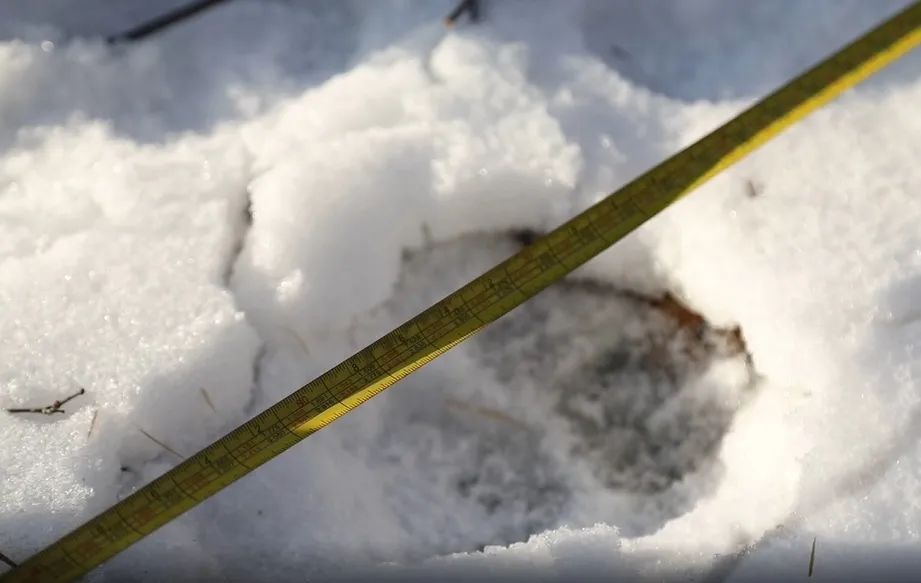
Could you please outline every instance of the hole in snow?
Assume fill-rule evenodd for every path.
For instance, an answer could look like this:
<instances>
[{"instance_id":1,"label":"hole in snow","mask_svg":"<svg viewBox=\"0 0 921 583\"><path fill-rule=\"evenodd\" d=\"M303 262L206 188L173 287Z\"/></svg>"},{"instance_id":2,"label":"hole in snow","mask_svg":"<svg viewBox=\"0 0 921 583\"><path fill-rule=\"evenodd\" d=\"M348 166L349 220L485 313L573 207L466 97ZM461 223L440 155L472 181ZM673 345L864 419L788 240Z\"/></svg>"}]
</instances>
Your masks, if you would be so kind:
<instances>
[{"instance_id":1,"label":"hole in snow","mask_svg":"<svg viewBox=\"0 0 921 583\"><path fill-rule=\"evenodd\" d=\"M626 537L648 533L687 510L698 497L710 491L720 474L715 458L721 440L751 384L752 374L741 334L736 330L719 330L669 296L649 298L605 284L568 280L553 286L388 393L387 408L375 445L378 466L394 475L388 495L397 499L412 537L438 522L441 536L418 551L421 556L479 549L490 544L510 544L559 525L589 526L601 520L619 526ZM520 237L478 235L407 254L398 288L386 309L399 320L412 315L516 251ZM418 529L411 522L422 515Z\"/></svg>"}]
</instances>

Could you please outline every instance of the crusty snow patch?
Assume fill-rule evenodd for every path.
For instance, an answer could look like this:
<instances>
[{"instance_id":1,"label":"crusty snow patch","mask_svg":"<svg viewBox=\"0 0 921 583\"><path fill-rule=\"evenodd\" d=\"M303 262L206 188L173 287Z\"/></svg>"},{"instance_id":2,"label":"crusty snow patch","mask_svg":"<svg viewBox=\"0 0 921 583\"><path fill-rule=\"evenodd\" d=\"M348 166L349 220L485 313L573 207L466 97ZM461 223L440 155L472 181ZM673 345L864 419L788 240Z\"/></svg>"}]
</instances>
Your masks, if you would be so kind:
<instances>
[{"instance_id":1,"label":"crusty snow patch","mask_svg":"<svg viewBox=\"0 0 921 583\"><path fill-rule=\"evenodd\" d=\"M453 3L235 2L140 45L113 49L91 38L155 13L155 2L128 2L118 11L60 0L51 8L0 2L0 376L0 407L43 406L85 387L60 415L0 414L0 553L23 559L517 249L509 233L551 228L725 120L768 89L904 4L851 2L764 5L752 11L714 0L680 3L490 3L485 22L445 31L439 21ZM804 578L813 537L818 537L817 578L853 574L871 562L908 566L921 515L920 334L916 297L921 293L919 59L916 54L821 111L650 222L556 288L95 571L89 580L160 580L177 571L201 579L303 578L368 573L406 577L625 575L663 577L677 573L748 581L773 572ZM697 341L643 301L668 291L705 318ZM735 326L742 330L748 355L721 349L716 339Z\"/></svg>"}]
</instances>

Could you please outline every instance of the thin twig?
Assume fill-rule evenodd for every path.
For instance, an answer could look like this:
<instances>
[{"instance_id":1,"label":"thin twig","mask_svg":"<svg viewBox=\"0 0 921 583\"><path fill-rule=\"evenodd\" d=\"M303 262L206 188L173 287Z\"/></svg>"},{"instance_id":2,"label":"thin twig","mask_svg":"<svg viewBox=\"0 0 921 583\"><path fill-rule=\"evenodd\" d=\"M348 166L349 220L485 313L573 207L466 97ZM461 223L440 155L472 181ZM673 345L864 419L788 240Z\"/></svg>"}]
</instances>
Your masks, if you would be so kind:
<instances>
[{"instance_id":1,"label":"thin twig","mask_svg":"<svg viewBox=\"0 0 921 583\"><path fill-rule=\"evenodd\" d=\"M213 412L217 413L217 410L208 393L204 387L200 387L200 392L203 398L208 405L212 410Z\"/></svg>"},{"instance_id":2,"label":"thin twig","mask_svg":"<svg viewBox=\"0 0 921 583\"><path fill-rule=\"evenodd\" d=\"M112 44L137 41L187 19L197 14L227 1L228 0L198 0L162 15L122 33L108 37L107 42Z\"/></svg>"},{"instance_id":3,"label":"thin twig","mask_svg":"<svg viewBox=\"0 0 921 583\"><path fill-rule=\"evenodd\" d=\"M814 537L811 550L808 571L808 578L813 576L815 557L816 547L816 537Z\"/></svg>"},{"instance_id":4,"label":"thin twig","mask_svg":"<svg viewBox=\"0 0 921 583\"><path fill-rule=\"evenodd\" d=\"M139 427L137 429L152 441L171 453L183 460L185 459L185 457L169 446L163 442L159 440L143 429Z\"/></svg>"},{"instance_id":5,"label":"thin twig","mask_svg":"<svg viewBox=\"0 0 921 583\"><path fill-rule=\"evenodd\" d=\"M12 568L16 568L18 566L16 563L1 552L0 553L0 561L1 561L6 564Z\"/></svg>"},{"instance_id":6,"label":"thin twig","mask_svg":"<svg viewBox=\"0 0 921 583\"><path fill-rule=\"evenodd\" d=\"M96 422L99 411L97 408L93 413L87 435L87 438L90 438L93 432Z\"/></svg>"},{"instance_id":7,"label":"thin twig","mask_svg":"<svg viewBox=\"0 0 921 583\"><path fill-rule=\"evenodd\" d=\"M445 18L444 22L446 27L452 27L456 22L464 13L468 13L472 22L477 22L479 15L479 0L462 0L449 15Z\"/></svg>"},{"instance_id":8,"label":"thin twig","mask_svg":"<svg viewBox=\"0 0 921 583\"><path fill-rule=\"evenodd\" d=\"M38 408L9 408L5 410L10 413L35 413L48 415L52 415L56 413L64 414L65 412L61 407L68 402L77 397L86 393L85 389L81 387L78 391L62 400L56 400L49 406Z\"/></svg>"}]
</instances>

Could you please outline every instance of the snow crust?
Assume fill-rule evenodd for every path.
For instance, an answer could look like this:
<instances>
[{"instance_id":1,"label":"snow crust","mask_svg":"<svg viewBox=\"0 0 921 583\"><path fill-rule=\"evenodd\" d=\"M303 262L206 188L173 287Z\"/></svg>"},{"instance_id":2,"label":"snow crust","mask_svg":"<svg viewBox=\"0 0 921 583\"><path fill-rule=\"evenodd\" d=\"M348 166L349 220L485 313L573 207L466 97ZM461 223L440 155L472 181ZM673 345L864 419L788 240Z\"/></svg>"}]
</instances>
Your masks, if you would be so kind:
<instances>
[{"instance_id":1,"label":"snow crust","mask_svg":"<svg viewBox=\"0 0 921 583\"><path fill-rule=\"evenodd\" d=\"M0 551L20 561L519 248L510 233L551 228L726 120L763 93L906 3L902 2L776 2L755 7L728 2L488 2L483 22L446 31L440 23L453 2L234 2L137 46L109 47L93 35L114 33L177 2L4 2L0 7L0 408L43 406L85 387L60 415L0 414ZM921 294L921 170L915 161L921 140L921 58L916 53L816 114L656 218L564 282L356 411L94 571L87 580L292 580L370 575L397 579L610 576L746 581L777 575L805 579L812 540L817 539L816 578L876 577L883 562L892 577L908 577L921 531L921 328L916 298ZM698 339L646 301L669 291L706 320ZM741 329L748 356L725 346L726 330Z\"/></svg>"}]
</instances>

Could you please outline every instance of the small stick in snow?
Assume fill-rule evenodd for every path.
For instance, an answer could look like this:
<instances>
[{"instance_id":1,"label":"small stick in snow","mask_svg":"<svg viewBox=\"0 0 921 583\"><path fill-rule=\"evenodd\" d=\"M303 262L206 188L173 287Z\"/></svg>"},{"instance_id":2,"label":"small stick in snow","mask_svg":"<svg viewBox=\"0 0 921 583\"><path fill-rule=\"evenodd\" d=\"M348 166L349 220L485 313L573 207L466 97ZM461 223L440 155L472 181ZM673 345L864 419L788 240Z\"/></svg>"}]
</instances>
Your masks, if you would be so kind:
<instances>
[{"instance_id":1,"label":"small stick in snow","mask_svg":"<svg viewBox=\"0 0 921 583\"><path fill-rule=\"evenodd\" d=\"M479 0L462 0L454 10L445 18L444 22L446 27L451 28L455 23L464 13L468 13L472 22L477 22L479 15Z\"/></svg>"},{"instance_id":2,"label":"small stick in snow","mask_svg":"<svg viewBox=\"0 0 921 583\"><path fill-rule=\"evenodd\" d=\"M138 426L138 430L152 441L164 449L168 451L183 460L185 460L185 457L169 446L163 442L159 440L143 429Z\"/></svg>"},{"instance_id":3,"label":"small stick in snow","mask_svg":"<svg viewBox=\"0 0 921 583\"><path fill-rule=\"evenodd\" d=\"M2 553L0 553L0 561L1 561L6 564L12 568L16 568L18 565L12 560Z\"/></svg>"},{"instance_id":4,"label":"small stick in snow","mask_svg":"<svg viewBox=\"0 0 921 583\"><path fill-rule=\"evenodd\" d=\"M188 19L208 9L223 3L229 0L198 0L162 15L122 33L108 37L106 41L110 44L138 41L144 38Z\"/></svg>"},{"instance_id":5,"label":"small stick in snow","mask_svg":"<svg viewBox=\"0 0 921 583\"><path fill-rule=\"evenodd\" d=\"M85 389L81 387L78 391L62 400L56 400L49 406L38 408L9 408L5 410L10 413L35 413L47 415L52 415L56 413L64 414L66 412L61 407L71 400L85 393Z\"/></svg>"},{"instance_id":6,"label":"small stick in snow","mask_svg":"<svg viewBox=\"0 0 921 583\"><path fill-rule=\"evenodd\" d=\"M87 436L87 438L91 437L92 434L94 429L99 411L99 409L95 410L94 411L88 431Z\"/></svg>"},{"instance_id":7,"label":"small stick in snow","mask_svg":"<svg viewBox=\"0 0 921 583\"><path fill-rule=\"evenodd\" d=\"M217 410L214 404L205 388L201 386L200 391L203 398L208 405L212 410L213 412L217 413Z\"/></svg>"},{"instance_id":8,"label":"small stick in snow","mask_svg":"<svg viewBox=\"0 0 921 583\"><path fill-rule=\"evenodd\" d=\"M813 576L815 557L816 545L816 537L814 537L811 550L808 571L808 578Z\"/></svg>"}]
</instances>

